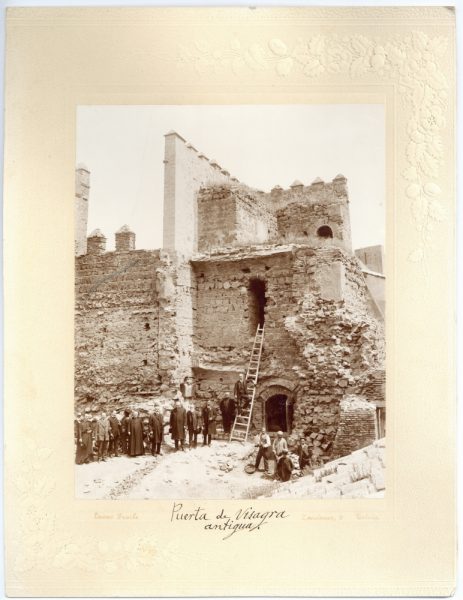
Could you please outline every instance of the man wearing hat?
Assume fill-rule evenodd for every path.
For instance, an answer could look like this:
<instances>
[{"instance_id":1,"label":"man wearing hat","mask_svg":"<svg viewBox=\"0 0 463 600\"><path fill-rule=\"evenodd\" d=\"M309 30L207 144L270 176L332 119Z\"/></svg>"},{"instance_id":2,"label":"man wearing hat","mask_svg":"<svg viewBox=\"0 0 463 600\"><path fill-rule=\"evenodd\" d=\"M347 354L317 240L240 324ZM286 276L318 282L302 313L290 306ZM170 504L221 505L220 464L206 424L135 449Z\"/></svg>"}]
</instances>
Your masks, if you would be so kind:
<instances>
[{"instance_id":1,"label":"man wearing hat","mask_svg":"<svg viewBox=\"0 0 463 600\"><path fill-rule=\"evenodd\" d=\"M121 430L121 426L115 410L113 410L109 419L110 431L110 438L108 452L109 456L113 455L116 457L118 457Z\"/></svg>"},{"instance_id":2,"label":"man wearing hat","mask_svg":"<svg viewBox=\"0 0 463 600\"><path fill-rule=\"evenodd\" d=\"M293 464L291 460L288 455L288 449L282 451L282 454L277 465L277 474L281 481L285 482L290 480L293 468Z\"/></svg>"},{"instance_id":3,"label":"man wearing hat","mask_svg":"<svg viewBox=\"0 0 463 600\"><path fill-rule=\"evenodd\" d=\"M100 417L97 423L96 434L96 438L98 450L98 462L101 460L106 461L107 452L109 444L110 428L109 420L105 412L102 412Z\"/></svg>"}]
</instances>

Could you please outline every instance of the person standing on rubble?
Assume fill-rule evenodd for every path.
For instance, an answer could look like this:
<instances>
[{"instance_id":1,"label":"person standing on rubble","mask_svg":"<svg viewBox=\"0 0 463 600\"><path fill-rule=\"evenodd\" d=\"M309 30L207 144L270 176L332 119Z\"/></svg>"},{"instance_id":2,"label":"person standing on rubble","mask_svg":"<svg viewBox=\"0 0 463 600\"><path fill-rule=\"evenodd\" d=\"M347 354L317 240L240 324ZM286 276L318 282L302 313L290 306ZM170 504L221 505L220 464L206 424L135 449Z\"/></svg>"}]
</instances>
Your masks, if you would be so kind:
<instances>
[{"instance_id":1,"label":"person standing on rubble","mask_svg":"<svg viewBox=\"0 0 463 600\"><path fill-rule=\"evenodd\" d=\"M159 407L157 405L154 409L154 413L150 417L149 423L150 428L151 452L153 456L158 455L162 455L161 448L161 444L163 441L163 432L164 424L162 415Z\"/></svg>"},{"instance_id":2,"label":"person standing on rubble","mask_svg":"<svg viewBox=\"0 0 463 600\"><path fill-rule=\"evenodd\" d=\"M239 378L236 382L234 386L234 395L238 411L238 415L249 406L249 399L247 387L247 381L243 373L239 373Z\"/></svg>"},{"instance_id":3,"label":"person standing on rubble","mask_svg":"<svg viewBox=\"0 0 463 600\"><path fill-rule=\"evenodd\" d=\"M190 404L187 413L187 425L189 440L189 448L190 450L197 447L197 438L202 429L202 417L199 411L195 408L194 404Z\"/></svg>"},{"instance_id":4,"label":"person standing on rubble","mask_svg":"<svg viewBox=\"0 0 463 600\"><path fill-rule=\"evenodd\" d=\"M277 436L275 439L273 443L273 451L275 455L277 462L279 459L282 455L284 450L288 450L287 442L283 435L283 431L279 431L277 432Z\"/></svg>"},{"instance_id":5,"label":"person standing on rubble","mask_svg":"<svg viewBox=\"0 0 463 600\"><path fill-rule=\"evenodd\" d=\"M180 399L177 398L175 401L175 406L171 413L170 418L170 432L175 443L175 450L177 451L179 447L179 441L181 446L181 450L185 452L184 443L185 438L186 416L186 411L184 407L182 407Z\"/></svg>"},{"instance_id":6,"label":"person standing on rubble","mask_svg":"<svg viewBox=\"0 0 463 600\"><path fill-rule=\"evenodd\" d=\"M107 453L109 444L110 428L109 420L105 412L102 412L100 417L97 423L96 432L96 438L98 450L98 462L102 461L106 461Z\"/></svg>"},{"instance_id":7,"label":"person standing on rubble","mask_svg":"<svg viewBox=\"0 0 463 600\"><path fill-rule=\"evenodd\" d=\"M194 403L196 396L196 385L192 376L188 376L183 379L185 380L180 384L180 391L186 406L190 405L190 404Z\"/></svg>"},{"instance_id":8,"label":"person standing on rubble","mask_svg":"<svg viewBox=\"0 0 463 600\"><path fill-rule=\"evenodd\" d=\"M85 414L80 426L80 434L82 442L82 452L79 456L79 464L86 464L93 460L93 430L92 421L89 409L86 409Z\"/></svg>"},{"instance_id":9,"label":"person standing on rubble","mask_svg":"<svg viewBox=\"0 0 463 600\"><path fill-rule=\"evenodd\" d=\"M129 455L129 437L128 433L131 411L128 407L124 411L124 415L121 420L121 439L122 453Z\"/></svg>"},{"instance_id":10,"label":"person standing on rubble","mask_svg":"<svg viewBox=\"0 0 463 600\"><path fill-rule=\"evenodd\" d=\"M255 445L258 447L258 452L256 457L255 466L257 472L259 468L262 457L264 460L264 469L266 473L269 473L269 462L268 462L271 457L271 443L269 435L267 433L265 428L262 428L261 432L257 438Z\"/></svg>"},{"instance_id":11,"label":"person standing on rubble","mask_svg":"<svg viewBox=\"0 0 463 600\"><path fill-rule=\"evenodd\" d=\"M115 410L113 410L109 419L110 431L110 438L109 443L108 454L117 457L119 456L119 449L121 430L121 425L118 418Z\"/></svg>"},{"instance_id":12,"label":"person standing on rubble","mask_svg":"<svg viewBox=\"0 0 463 600\"><path fill-rule=\"evenodd\" d=\"M129 455L132 457L139 456L144 454L143 435L143 423L137 411L133 411L131 417L128 421L129 450Z\"/></svg>"},{"instance_id":13,"label":"person standing on rubble","mask_svg":"<svg viewBox=\"0 0 463 600\"><path fill-rule=\"evenodd\" d=\"M208 399L202 411L203 429L203 446L207 445L210 446L211 444L212 436L216 434L216 410L211 404Z\"/></svg>"}]
</instances>

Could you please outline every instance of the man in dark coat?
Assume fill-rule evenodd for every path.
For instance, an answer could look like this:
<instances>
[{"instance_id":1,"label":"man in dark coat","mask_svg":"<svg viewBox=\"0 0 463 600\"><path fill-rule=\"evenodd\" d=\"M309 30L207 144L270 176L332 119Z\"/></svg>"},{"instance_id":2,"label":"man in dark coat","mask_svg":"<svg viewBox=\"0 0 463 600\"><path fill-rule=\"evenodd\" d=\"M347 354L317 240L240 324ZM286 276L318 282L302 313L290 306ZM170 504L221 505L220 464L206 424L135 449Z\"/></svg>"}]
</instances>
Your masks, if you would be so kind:
<instances>
[{"instance_id":1,"label":"man in dark coat","mask_svg":"<svg viewBox=\"0 0 463 600\"><path fill-rule=\"evenodd\" d=\"M292 471L294 467L291 460L288 456L288 450L283 450L282 455L278 462L277 467L277 474L281 481L285 482L290 480Z\"/></svg>"},{"instance_id":2,"label":"man in dark coat","mask_svg":"<svg viewBox=\"0 0 463 600\"><path fill-rule=\"evenodd\" d=\"M82 441L82 454L79 455L80 464L87 463L93 460L93 426L91 417L90 413L86 411L85 416L80 425L80 438Z\"/></svg>"},{"instance_id":3,"label":"man in dark coat","mask_svg":"<svg viewBox=\"0 0 463 600\"><path fill-rule=\"evenodd\" d=\"M159 407L155 407L154 412L150 417L149 423L150 427L151 451L153 456L162 454L161 449L161 444L163 441L163 426L164 428L163 418Z\"/></svg>"},{"instance_id":4,"label":"man in dark coat","mask_svg":"<svg viewBox=\"0 0 463 600\"><path fill-rule=\"evenodd\" d=\"M198 409L195 408L194 404L190 404L187 413L187 426L189 437L189 449L196 448L197 446L197 439L198 433L200 433L202 429L202 417Z\"/></svg>"},{"instance_id":5,"label":"man in dark coat","mask_svg":"<svg viewBox=\"0 0 463 600\"><path fill-rule=\"evenodd\" d=\"M209 446L211 445L212 435L216 435L216 410L211 405L210 401L206 401L205 406L202 411L203 429L203 446L207 444Z\"/></svg>"},{"instance_id":6,"label":"man in dark coat","mask_svg":"<svg viewBox=\"0 0 463 600\"><path fill-rule=\"evenodd\" d=\"M129 454L129 437L128 433L129 423L131 413L131 409L124 409L124 415L121 421L121 445L123 454Z\"/></svg>"},{"instance_id":7,"label":"man in dark coat","mask_svg":"<svg viewBox=\"0 0 463 600\"><path fill-rule=\"evenodd\" d=\"M239 377L234 386L234 397L236 402L236 406L239 414L241 414L242 410L247 408L250 402L247 387L247 382L242 372L241 374L240 372Z\"/></svg>"},{"instance_id":8,"label":"man in dark coat","mask_svg":"<svg viewBox=\"0 0 463 600\"><path fill-rule=\"evenodd\" d=\"M170 431L173 439L175 443L175 450L177 451L179 447L179 442L180 442L182 451L185 451L184 444L185 437L186 417L186 410L182 407L179 399L176 399L174 408L171 413L170 418Z\"/></svg>"},{"instance_id":9,"label":"man in dark coat","mask_svg":"<svg viewBox=\"0 0 463 600\"><path fill-rule=\"evenodd\" d=\"M86 452L83 444L82 435L82 428L83 422L81 413L78 413L74 422L74 433L76 448L76 455L75 460L76 464L82 464L86 459Z\"/></svg>"},{"instance_id":10,"label":"man in dark coat","mask_svg":"<svg viewBox=\"0 0 463 600\"><path fill-rule=\"evenodd\" d=\"M129 455L133 457L134 456L144 455L143 432L143 424L142 419L138 416L138 412L134 411L131 418L128 421L129 450Z\"/></svg>"},{"instance_id":11,"label":"man in dark coat","mask_svg":"<svg viewBox=\"0 0 463 600\"><path fill-rule=\"evenodd\" d=\"M108 454L117 457L119 456L119 448L121 433L121 425L117 416L116 411L112 411L112 413L109 419L110 431L110 437Z\"/></svg>"},{"instance_id":12,"label":"man in dark coat","mask_svg":"<svg viewBox=\"0 0 463 600\"><path fill-rule=\"evenodd\" d=\"M235 418L236 412L236 405L234 399L230 397L230 393L225 391L225 396L220 403L220 409L222 416L223 427L224 433L230 434L231 426Z\"/></svg>"}]
</instances>

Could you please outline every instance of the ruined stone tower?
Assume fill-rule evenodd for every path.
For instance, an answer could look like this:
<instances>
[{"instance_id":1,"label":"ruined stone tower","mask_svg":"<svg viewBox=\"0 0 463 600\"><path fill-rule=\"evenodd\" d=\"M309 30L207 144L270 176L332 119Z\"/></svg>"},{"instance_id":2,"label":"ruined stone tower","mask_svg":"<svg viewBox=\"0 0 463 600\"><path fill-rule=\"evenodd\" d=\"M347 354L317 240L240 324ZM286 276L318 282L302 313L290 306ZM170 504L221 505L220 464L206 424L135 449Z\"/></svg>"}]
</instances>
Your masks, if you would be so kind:
<instances>
[{"instance_id":1,"label":"ruined stone tower","mask_svg":"<svg viewBox=\"0 0 463 600\"><path fill-rule=\"evenodd\" d=\"M267 194L243 184L173 131L165 135L164 186L164 248L160 250L135 250L135 234L127 225L116 231L116 250L105 252L106 237L97 229L85 240L88 191L88 170L79 166L76 178L76 402L100 402L112 408L156 398L173 398L183 377L192 374L198 385L197 402L221 400L225 392L232 392L238 374L246 368L257 326L266 325L252 425L307 436L324 460L347 445L366 444L374 431L384 431L384 275L375 271L380 260L373 261L371 249L352 250L347 179L341 174L326 183L318 178L306 185L297 179L287 190L277 185ZM362 399L347 403L342 400L353 397Z\"/></svg>"}]
</instances>

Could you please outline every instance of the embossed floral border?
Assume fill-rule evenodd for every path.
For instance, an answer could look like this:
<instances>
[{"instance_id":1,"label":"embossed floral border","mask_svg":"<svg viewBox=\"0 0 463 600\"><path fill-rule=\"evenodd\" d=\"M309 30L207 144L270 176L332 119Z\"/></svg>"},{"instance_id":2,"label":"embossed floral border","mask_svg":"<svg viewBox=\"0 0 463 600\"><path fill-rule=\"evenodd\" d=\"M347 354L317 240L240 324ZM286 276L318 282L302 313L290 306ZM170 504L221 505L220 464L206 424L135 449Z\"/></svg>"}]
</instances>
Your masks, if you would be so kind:
<instances>
[{"instance_id":1,"label":"embossed floral border","mask_svg":"<svg viewBox=\"0 0 463 600\"><path fill-rule=\"evenodd\" d=\"M415 247L409 252L408 260L421 264L425 273L428 254L433 249L432 242L433 232L437 224L447 218L447 208L440 198L442 191L438 181L444 156L442 131L446 124L446 112L448 108L448 82L440 63L447 55L449 39L441 35L432 37L423 31L417 30L403 36L368 37L364 35L317 34L307 38L298 37L295 41L272 38L266 43L245 43L235 35L219 44L200 38L188 45L178 44L177 67L194 69L200 76L222 72L238 78L244 72L271 71L282 83L290 80L293 73L302 74L311 82L322 83L341 73L353 80L360 81L372 75L383 82L390 81L397 83L400 96L409 114L405 158L408 165L401 173L405 186L405 194L410 204L410 210L416 233Z\"/></svg>"},{"instance_id":2,"label":"embossed floral border","mask_svg":"<svg viewBox=\"0 0 463 600\"><path fill-rule=\"evenodd\" d=\"M301 77L310 84L319 85L342 80L348 83L394 83L399 93L403 116L407 121L406 144L401 144L398 151L402 153L399 162L407 165L401 173L402 189L398 191L398 197L408 201L416 235L408 259L426 272L436 226L448 217L449 206L442 199L442 172L448 161L443 139L451 105L449 96L453 91L448 79L451 50L448 37L440 35L433 36L421 29L401 35L388 33L375 36L360 34L318 34L292 39L285 35L286 26L282 24L282 35L255 42L237 35L231 35L220 41L199 35L196 42L179 36L172 41L173 51L164 58L169 68L186 74L191 84L192 74L200 81L213 82L219 77L230 82L240 82L248 74L266 73L279 90ZM55 446L42 441L45 437L40 429L30 429L14 465L12 485L19 527L15 534L15 548L7 549L15 585L27 580L32 589L37 575L89 573L110 577L116 573L129 575L133 572L151 575L195 557L189 557L176 538L167 544L158 538L154 527L147 527L143 535L133 533L111 547L103 537L84 533L76 535L75 528L68 528L69 510L57 506L54 496L61 483L53 471ZM31 422L39 418L40 412L35 406L31 412ZM391 588L378 586L378 593L389 593ZM340 9L334 9L333 18L341 17ZM22 401L28 409L34 403L26 399ZM163 50L154 44L154 53L162 54ZM427 585L426 592L431 594L437 589ZM46 25L48 17L38 16L36 25L41 18Z\"/></svg>"}]
</instances>

